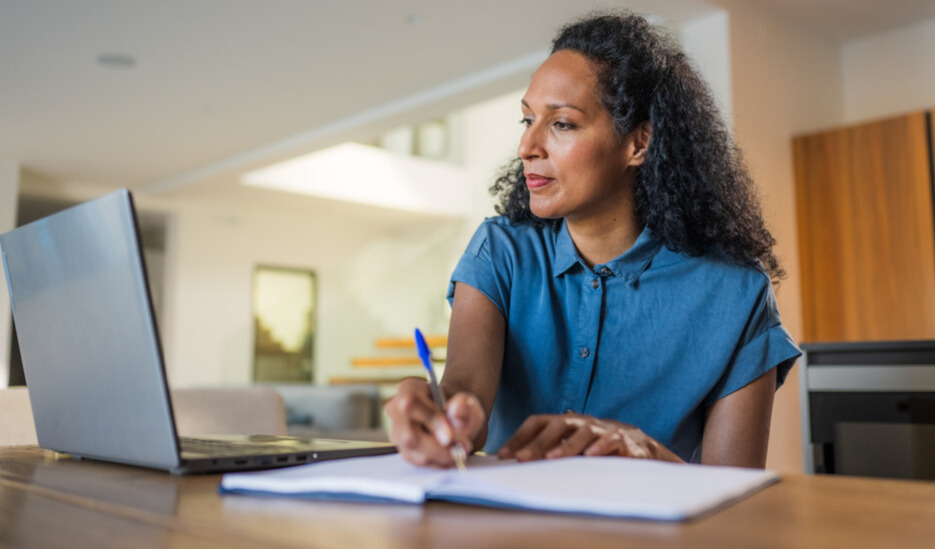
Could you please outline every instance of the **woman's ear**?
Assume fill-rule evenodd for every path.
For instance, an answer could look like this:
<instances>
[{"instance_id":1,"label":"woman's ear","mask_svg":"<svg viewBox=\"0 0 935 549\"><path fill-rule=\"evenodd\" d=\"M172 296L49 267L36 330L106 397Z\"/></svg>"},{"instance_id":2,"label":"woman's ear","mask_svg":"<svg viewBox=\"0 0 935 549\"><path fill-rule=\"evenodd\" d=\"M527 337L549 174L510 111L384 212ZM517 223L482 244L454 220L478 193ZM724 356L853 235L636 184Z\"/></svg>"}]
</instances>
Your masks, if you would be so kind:
<instances>
[{"instance_id":1,"label":"woman's ear","mask_svg":"<svg viewBox=\"0 0 935 549\"><path fill-rule=\"evenodd\" d=\"M634 166L639 166L645 161L647 150L650 143L652 131L650 121L644 121L635 128L628 136L628 148L631 154L629 165Z\"/></svg>"}]
</instances>

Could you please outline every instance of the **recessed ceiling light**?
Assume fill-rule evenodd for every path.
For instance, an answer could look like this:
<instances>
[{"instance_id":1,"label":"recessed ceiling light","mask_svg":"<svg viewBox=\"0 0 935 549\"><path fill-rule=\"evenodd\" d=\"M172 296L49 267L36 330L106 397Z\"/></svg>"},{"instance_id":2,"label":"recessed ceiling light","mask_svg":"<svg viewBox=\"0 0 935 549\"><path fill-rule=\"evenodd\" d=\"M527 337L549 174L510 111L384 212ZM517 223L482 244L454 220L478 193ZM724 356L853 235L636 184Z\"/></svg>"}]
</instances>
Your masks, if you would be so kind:
<instances>
[{"instance_id":1,"label":"recessed ceiling light","mask_svg":"<svg viewBox=\"0 0 935 549\"><path fill-rule=\"evenodd\" d=\"M137 62L134 57L126 54L112 53L106 53L98 56L96 60L98 64L107 68L118 69L129 69L135 67Z\"/></svg>"}]
</instances>

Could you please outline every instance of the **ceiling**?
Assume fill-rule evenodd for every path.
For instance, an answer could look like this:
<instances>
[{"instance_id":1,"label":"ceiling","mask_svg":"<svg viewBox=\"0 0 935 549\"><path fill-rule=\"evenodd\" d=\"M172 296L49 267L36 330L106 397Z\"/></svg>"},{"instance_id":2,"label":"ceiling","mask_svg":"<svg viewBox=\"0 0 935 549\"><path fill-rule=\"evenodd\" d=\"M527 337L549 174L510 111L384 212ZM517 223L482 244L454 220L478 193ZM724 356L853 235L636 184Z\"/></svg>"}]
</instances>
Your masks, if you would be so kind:
<instances>
[{"instance_id":1,"label":"ceiling","mask_svg":"<svg viewBox=\"0 0 935 549\"><path fill-rule=\"evenodd\" d=\"M521 88L542 57L557 26L596 7L629 6L638 11L653 13L674 26L716 9L704 0L631 1L531 0L162 0L158 2L127 2L123 0L0 0L0 157L51 179L129 187L154 192L240 172L348 139L368 139L396 125L421 121L496 95ZM935 16L935 2L910 0L754 0L782 16L795 19L835 39L846 40ZM117 66L99 63L100 56L117 56Z\"/></svg>"}]
</instances>

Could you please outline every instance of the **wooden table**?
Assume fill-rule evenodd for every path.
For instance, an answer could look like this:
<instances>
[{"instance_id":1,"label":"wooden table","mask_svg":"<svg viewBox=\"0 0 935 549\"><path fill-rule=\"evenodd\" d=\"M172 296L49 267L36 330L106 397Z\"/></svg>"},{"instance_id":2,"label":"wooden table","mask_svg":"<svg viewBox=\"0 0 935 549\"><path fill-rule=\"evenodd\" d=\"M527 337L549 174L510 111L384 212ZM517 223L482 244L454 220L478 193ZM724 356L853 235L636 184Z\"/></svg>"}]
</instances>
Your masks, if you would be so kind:
<instances>
[{"instance_id":1,"label":"wooden table","mask_svg":"<svg viewBox=\"0 0 935 549\"><path fill-rule=\"evenodd\" d=\"M425 505L336 503L217 494L220 476L175 477L161 472L76 459L31 447L0 447L0 547L302 547L379 549L441 547L482 549L502 547L540 549L555 547L582 548L674 547L681 548L935 548L935 483L820 476L791 475L751 497L708 516L688 523L665 523L506 511L443 503Z\"/></svg>"}]
</instances>

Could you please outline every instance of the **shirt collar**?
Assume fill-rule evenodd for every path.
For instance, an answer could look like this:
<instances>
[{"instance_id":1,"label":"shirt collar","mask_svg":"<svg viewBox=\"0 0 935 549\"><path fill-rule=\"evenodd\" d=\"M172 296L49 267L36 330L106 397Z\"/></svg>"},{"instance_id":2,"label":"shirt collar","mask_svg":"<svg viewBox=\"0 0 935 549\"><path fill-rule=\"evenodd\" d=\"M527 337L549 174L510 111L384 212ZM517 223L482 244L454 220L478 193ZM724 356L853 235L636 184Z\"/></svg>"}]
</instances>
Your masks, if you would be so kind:
<instances>
[{"instance_id":1,"label":"shirt collar","mask_svg":"<svg viewBox=\"0 0 935 549\"><path fill-rule=\"evenodd\" d=\"M606 266L615 276L622 277L630 287L635 284L661 248L662 244L647 226L642 231L632 247L620 256L602 265L595 266L596 270ZM578 253L568 231L566 224L564 220L556 238L554 268L554 276L562 276L576 265L580 265L583 270L590 270Z\"/></svg>"}]
</instances>

